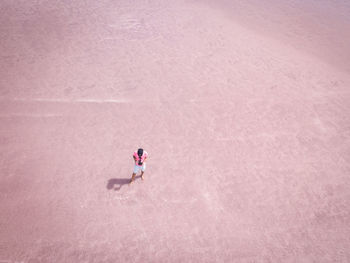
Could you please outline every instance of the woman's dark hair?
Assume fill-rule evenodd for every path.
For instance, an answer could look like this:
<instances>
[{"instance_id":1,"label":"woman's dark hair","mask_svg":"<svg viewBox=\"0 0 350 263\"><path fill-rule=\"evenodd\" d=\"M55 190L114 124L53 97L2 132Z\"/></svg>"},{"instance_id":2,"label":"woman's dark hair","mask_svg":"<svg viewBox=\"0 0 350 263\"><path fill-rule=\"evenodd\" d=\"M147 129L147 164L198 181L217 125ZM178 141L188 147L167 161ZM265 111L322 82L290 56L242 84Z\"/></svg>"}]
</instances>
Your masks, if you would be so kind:
<instances>
[{"instance_id":1,"label":"woman's dark hair","mask_svg":"<svg viewBox=\"0 0 350 263\"><path fill-rule=\"evenodd\" d=\"M140 158L143 154L143 149L141 148L139 149L138 149L137 153Z\"/></svg>"}]
</instances>

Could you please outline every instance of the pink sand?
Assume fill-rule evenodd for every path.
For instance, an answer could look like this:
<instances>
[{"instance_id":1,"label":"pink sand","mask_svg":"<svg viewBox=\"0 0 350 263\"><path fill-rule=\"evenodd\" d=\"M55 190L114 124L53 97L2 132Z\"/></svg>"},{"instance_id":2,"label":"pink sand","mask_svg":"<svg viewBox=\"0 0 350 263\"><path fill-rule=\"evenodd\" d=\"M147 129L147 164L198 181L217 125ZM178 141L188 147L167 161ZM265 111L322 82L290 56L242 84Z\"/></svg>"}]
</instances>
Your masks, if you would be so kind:
<instances>
[{"instance_id":1,"label":"pink sand","mask_svg":"<svg viewBox=\"0 0 350 263\"><path fill-rule=\"evenodd\" d=\"M20 1L2 0L0 7L0 263L65 262L350 262L350 4L346 1L256 0L238 1L106 1ZM138 180L131 186L126 185L133 171L132 152L141 146L149 153L145 181Z\"/></svg>"}]
</instances>

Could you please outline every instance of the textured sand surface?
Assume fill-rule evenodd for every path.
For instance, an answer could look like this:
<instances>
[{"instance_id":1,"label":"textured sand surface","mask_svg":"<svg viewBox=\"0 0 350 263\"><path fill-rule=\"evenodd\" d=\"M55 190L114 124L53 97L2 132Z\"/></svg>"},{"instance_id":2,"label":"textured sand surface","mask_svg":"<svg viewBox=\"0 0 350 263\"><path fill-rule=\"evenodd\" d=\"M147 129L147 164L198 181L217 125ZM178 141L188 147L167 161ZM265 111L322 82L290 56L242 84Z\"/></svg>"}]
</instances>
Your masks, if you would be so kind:
<instances>
[{"instance_id":1,"label":"textured sand surface","mask_svg":"<svg viewBox=\"0 0 350 263\"><path fill-rule=\"evenodd\" d=\"M345 1L316 0L178 1L49 1L39 0L17 1L3 0L0 4L0 263L69 262L350 262L350 4ZM127 183L133 170L132 152L141 146L150 154L144 181L138 180L130 187Z\"/></svg>"}]
</instances>

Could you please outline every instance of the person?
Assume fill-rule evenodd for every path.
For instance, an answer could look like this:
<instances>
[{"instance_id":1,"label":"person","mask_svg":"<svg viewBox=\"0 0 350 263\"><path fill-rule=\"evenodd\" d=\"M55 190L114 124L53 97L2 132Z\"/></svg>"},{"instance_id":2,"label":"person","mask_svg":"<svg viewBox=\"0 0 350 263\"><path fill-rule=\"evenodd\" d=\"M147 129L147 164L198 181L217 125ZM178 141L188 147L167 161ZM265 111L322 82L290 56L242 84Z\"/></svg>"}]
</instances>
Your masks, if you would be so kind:
<instances>
[{"instance_id":1,"label":"person","mask_svg":"<svg viewBox=\"0 0 350 263\"><path fill-rule=\"evenodd\" d=\"M143 177L146 168L146 164L145 162L148 156L148 153L141 148L138 149L138 150L134 152L133 157L133 158L135 162L134 169L131 180L130 181L130 185L134 180L136 175L141 169L141 179L144 180L144 175Z\"/></svg>"}]
</instances>

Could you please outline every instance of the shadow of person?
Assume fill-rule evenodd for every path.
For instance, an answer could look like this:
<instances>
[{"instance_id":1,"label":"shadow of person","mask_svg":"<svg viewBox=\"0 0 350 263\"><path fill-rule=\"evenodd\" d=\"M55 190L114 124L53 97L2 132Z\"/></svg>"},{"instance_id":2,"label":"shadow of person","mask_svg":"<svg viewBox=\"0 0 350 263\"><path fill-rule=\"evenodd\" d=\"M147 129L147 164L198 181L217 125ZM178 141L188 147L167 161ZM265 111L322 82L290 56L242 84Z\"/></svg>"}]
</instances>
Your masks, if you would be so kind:
<instances>
[{"instance_id":1,"label":"shadow of person","mask_svg":"<svg viewBox=\"0 0 350 263\"><path fill-rule=\"evenodd\" d=\"M131 179L123 178L113 178L109 179L106 187L108 190L112 190L119 191L122 187L123 185L128 184L129 184ZM135 179L139 178L142 176L136 176Z\"/></svg>"}]
</instances>

